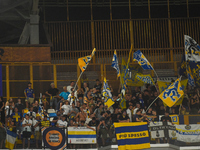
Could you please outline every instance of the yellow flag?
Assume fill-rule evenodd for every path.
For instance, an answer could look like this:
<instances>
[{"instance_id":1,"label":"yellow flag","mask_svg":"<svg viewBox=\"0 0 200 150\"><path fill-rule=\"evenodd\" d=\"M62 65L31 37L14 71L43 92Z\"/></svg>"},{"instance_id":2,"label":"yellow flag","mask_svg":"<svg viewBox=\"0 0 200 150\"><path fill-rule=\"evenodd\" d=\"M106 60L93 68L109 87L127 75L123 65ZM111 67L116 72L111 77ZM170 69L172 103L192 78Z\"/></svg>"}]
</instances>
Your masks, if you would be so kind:
<instances>
[{"instance_id":1,"label":"yellow flag","mask_svg":"<svg viewBox=\"0 0 200 150\"><path fill-rule=\"evenodd\" d=\"M114 104L115 102L113 100L112 95L110 89L106 80L106 78L104 78L103 93L104 100L104 104L108 106L108 108Z\"/></svg>"},{"instance_id":2,"label":"yellow flag","mask_svg":"<svg viewBox=\"0 0 200 150\"><path fill-rule=\"evenodd\" d=\"M86 56L84 57L78 58L78 64L82 72L84 72L86 70L87 66L90 62L96 51L96 48L94 48L91 55Z\"/></svg>"},{"instance_id":3,"label":"yellow flag","mask_svg":"<svg viewBox=\"0 0 200 150\"><path fill-rule=\"evenodd\" d=\"M184 93L181 86L180 79L178 79L173 83L164 91L159 95L159 97L167 106L172 107L184 94Z\"/></svg>"},{"instance_id":4,"label":"yellow flag","mask_svg":"<svg viewBox=\"0 0 200 150\"><path fill-rule=\"evenodd\" d=\"M139 80L140 81L145 82L143 83L154 85L154 82L151 76L149 75L151 74L147 74L147 75L137 73L135 78Z\"/></svg>"},{"instance_id":5,"label":"yellow flag","mask_svg":"<svg viewBox=\"0 0 200 150\"><path fill-rule=\"evenodd\" d=\"M171 82L157 81L160 93L161 93L166 89L173 83ZM184 92L186 90L187 84L188 83L188 79L183 80L181 82L181 86ZM180 105L182 103L184 96L184 95L174 104L176 105ZM165 104L164 102L164 106L168 106Z\"/></svg>"}]
</instances>

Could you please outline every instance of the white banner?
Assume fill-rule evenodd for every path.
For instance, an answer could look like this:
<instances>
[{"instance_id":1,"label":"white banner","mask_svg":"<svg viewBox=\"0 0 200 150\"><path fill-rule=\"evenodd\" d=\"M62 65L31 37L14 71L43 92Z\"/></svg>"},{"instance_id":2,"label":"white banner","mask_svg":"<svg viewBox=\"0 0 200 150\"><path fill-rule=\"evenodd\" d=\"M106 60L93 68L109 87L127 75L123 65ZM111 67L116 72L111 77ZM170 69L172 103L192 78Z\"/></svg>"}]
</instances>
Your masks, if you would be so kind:
<instances>
[{"instance_id":1,"label":"white banner","mask_svg":"<svg viewBox=\"0 0 200 150\"><path fill-rule=\"evenodd\" d=\"M71 144L96 144L96 127L91 127L95 130L90 129L86 127L68 127L68 143Z\"/></svg>"},{"instance_id":2,"label":"white banner","mask_svg":"<svg viewBox=\"0 0 200 150\"><path fill-rule=\"evenodd\" d=\"M171 122L167 122L167 125L165 122L163 125L163 122L150 122L149 126L151 131L150 134L151 132L151 137L154 138L165 138L163 137L175 138L176 136L176 128Z\"/></svg>"},{"instance_id":3,"label":"white banner","mask_svg":"<svg viewBox=\"0 0 200 150\"><path fill-rule=\"evenodd\" d=\"M164 131L165 127L163 126L163 122L150 122L149 126L151 129L151 133L150 131L151 135L151 138L164 138L165 136Z\"/></svg>"},{"instance_id":4,"label":"white banner","mask_svg":"<svg viewBox=\"0 0 200 150\"><path fill-rule=\"evenodd\" d=\"M185 142L193 143L200 142L200 125L198 124L193 124L189 125L176 125L177 140Z\"/></svg>"}]
</instances>

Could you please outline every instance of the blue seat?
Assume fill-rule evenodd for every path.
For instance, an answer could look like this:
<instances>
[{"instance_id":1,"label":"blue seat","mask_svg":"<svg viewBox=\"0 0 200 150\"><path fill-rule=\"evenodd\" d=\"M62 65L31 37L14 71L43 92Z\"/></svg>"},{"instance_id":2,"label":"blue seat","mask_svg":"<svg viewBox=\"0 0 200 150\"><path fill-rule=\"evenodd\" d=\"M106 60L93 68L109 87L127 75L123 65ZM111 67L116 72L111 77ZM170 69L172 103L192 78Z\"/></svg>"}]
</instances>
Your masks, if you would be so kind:
<instances>
[{"instance_id":1,"label":"blue seat","mask_svg":"<svg viewBox=\"0 0 200 150\"><path fill-rule=\"evenodd\" d=\"M56 113L49 113L49 118L54 117L58 116L57 115Z\"/></svg>"}]
</instances>

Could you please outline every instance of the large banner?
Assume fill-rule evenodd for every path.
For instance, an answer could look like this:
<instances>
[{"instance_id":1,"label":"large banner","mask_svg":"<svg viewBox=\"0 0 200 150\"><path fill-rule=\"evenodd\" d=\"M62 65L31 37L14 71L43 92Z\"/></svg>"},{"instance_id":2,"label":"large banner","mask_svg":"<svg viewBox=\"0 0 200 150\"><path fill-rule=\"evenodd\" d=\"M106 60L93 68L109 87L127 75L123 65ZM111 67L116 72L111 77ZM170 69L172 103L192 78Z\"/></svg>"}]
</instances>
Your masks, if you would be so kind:
<instances>
[{"instance_id":1,"label":"large banner","mask_svg":"<svg viewBox=\"0 0 200 150\"><path fill-rule=\"evenodd\" d=\"M176 127L169 122L165 123L161 122L150 122L149 126L150 128L151 138L165 138L163 137L171 138L175 138L176 136Z\"/></svg>"},{"instance_id":2,"label":"large banner","mask_svg":"<svg viewBox=\"0 0 200 150\"><path fill-rule=\"evenodd\" d=\"M176 125L177 140L184 142L194 143L199 142L200 142L200 125L198 124L192 124L190 125Z\"/></svg>"},{"instance_id":3,"label":"large banner","mask_svg":"<svg viewBox=\"0 0 200 150\"><path fill-rule=\"evenodd\" d=\"M149 136L148 131L147 123L145 122L138 122L132 123L133 122L129 123L114 123L115 131L116 131L116 135L118 146L118 150L126 150L141 149L150 148Z\"/></svg>"},{"instance_id":4,"label":"large banner","mask_svg":"<svg viewBox=\"0 0 200 150\"><path fill-rule=\"evenodd\" d=\"M42 144L45 149L45 147L47 148L59 150L62 150L67 149L66 136L66 129L63 129L55 127L51 127L49 128L42 128L42 135L43 139Z\"/></svg>"},{"instance_id":5,"label":"large banner","mask_svg":"<svg viewBox=\"0 0 200 150\"><path fill-rule=\"evenodd\" d=\"M68 127L68 144L96 144L96 127L91 127L95 130L90 129L86 127Z\"/></svg>"}]
</instances>

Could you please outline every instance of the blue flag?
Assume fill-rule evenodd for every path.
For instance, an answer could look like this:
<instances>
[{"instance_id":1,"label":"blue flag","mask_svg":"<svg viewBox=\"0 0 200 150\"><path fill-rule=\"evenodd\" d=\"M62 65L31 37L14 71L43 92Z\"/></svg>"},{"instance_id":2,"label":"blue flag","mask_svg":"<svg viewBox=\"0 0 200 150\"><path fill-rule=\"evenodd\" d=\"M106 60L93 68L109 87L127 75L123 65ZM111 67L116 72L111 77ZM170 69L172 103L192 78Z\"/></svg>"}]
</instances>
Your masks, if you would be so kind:
<instances>
[{"instance_id":1,"label":"blue flag","mask_svg":"<svg viewBox=\"0 0 200 150\"><path fill-rule=\"evenodd\" d=\"M103 96L105 99L104 100L104 104L108 106L108 108L114 104L115 102L113 100L112 95L110 89L106 80L106 78L104 78L103 92Z\"/></svg>"},{"instance_id":2,"label":"blue flag","mask_svg":"<svg viewBox=\"0 0 200 150\"><path fill-rule=\"evenodd\" d=\"M139 63L141 67L145 70L153 70L153 68L149 62L146 58L139 49L138 51L136 51L133 55L133 60L138 62L138 65Z\"/></svg>"},{"instance_id":3,"label":"blue flag","mask_svg":"<svg viewBox=\"0 0 200 150\"><path fill-rule=\"evenodd\" d=\"M200 62L194 62L190 61L189 64L191 71L191 73L194 79L195 85L196 87L200 87Z\"/></svg>"},{"instance_id":4,"label":"blue flag","mask_svg":"<svg viewBox=\"0 0 200 150\"><path fill-rule=\"evenodd\" d=\"M111 66L115 69L117 70L117 77L120 77L120 71L118 63L117 54L115 49L112 61L112 65Z\"/></svg>"},{"instance_id":5,"label":"blue flag","mask_svg":"<svg viewBox=\"0 0 200 150\"><path fill-rule=\"evenodd\" d=\"M195 83L194 78L191 71L189 64L187 68L188 81L189 85L193 87L195 86Z\"/></svg>"},{"instance_id":6,"label":"blue flag","mask_svg":"<svg viewBox=\"0 0 200 150\"><path fill-rule=\"evenodd\" d=\"M2 83L2 65L0 63L0 96L3 96L3 89L2 86L3 88Z\"/></svg>"}]
</instances>

